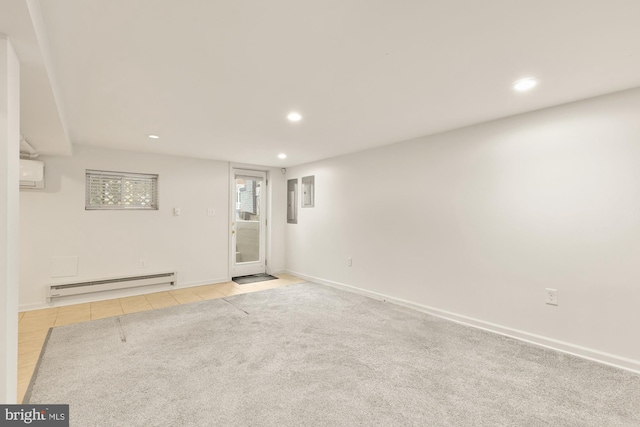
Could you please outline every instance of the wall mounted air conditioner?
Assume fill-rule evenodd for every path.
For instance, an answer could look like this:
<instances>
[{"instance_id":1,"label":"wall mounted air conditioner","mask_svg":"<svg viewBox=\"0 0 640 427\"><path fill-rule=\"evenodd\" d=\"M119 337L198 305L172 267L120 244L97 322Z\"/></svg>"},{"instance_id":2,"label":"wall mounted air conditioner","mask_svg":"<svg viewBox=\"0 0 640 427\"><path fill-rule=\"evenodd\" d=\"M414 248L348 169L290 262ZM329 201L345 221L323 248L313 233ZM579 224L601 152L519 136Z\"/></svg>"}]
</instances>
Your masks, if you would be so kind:
<instances>
[{"instance_id":1,"label":"wall mounted air conditioner","mask_svg":"<svg viewBox=\"0 0 640 427\"><path fill-rule=\"evenodd\" d=\"M19 168L20 176L20 189L44 189L44 162L35 160L25 160L21 159Z\"/></svg>"}]
</instances>

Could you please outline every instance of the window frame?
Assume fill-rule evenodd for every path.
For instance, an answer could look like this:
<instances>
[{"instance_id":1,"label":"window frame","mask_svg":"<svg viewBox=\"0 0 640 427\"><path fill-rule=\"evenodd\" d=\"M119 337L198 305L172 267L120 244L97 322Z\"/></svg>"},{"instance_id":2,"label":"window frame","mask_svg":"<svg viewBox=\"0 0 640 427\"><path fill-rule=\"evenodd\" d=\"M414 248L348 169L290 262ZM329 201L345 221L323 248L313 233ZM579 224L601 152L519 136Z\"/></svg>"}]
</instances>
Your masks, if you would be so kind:
<instances>
[{"instance_id":1,"label":"window frame","mask_svg":"<svg viewBox=\"0 0 640 427\"><path fill-rule=\"evenodd\" d=\"M150 174L126 172L86 169L85 172L85 210L159 210L159 174ZM91 199L91 178L96 176L107 177L111 177L122 180L123 184L127 177L128 178L139 180L150 180L152 188L151 203L149 206L132 205L126 205L122 204L122 196L125 194L124 189L121 193L121 199L119 204L111 205L93 205L90 203Z\"/></svg>"}]
</instances>

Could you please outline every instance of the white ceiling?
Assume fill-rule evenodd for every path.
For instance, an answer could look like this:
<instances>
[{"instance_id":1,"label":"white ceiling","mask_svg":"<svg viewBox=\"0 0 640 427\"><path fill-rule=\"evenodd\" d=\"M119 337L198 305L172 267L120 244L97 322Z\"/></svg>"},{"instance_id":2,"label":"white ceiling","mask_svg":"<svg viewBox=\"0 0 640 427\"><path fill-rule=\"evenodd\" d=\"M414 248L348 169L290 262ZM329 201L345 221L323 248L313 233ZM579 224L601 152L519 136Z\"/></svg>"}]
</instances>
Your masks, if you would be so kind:
<instances>
[{"instance_id":1,"label":"white ceiling","mask_svg":"<svg viewBox=\"0 0 640 427\"><path fill-rule=\"evenodd\" d=\"M294 165L616 91L640 86L640 1L636 0L414 0L233 1L211 0L39 0L50 49L51 79L71 142L131 150L155 152L277 166ZM539 87L526 94L512 92L511 82L526 75L539 78ZM23 93L23 103L37 105L40 101L40 93ZM284 116L294 109L305 117L298 123L289 123ZM56 152L43 138L39 150ZM146 138L150 133L161 135L159 141ZM281 151L289 155L285 161L276 157ZM25 119L30 133L35 125Z\"/></svg>"},{"instance_id":2,"label":"white ceiling","mask_svg":"<svg viewBox=\"0 0 640 427\"><path fill-rule=\"evenodd\" d=\"M27 0L0 0L0 33L7 34L12 42L20 61L21 97L21 130L25 138L35 146L44 154L71 155L71 147L61 115L57 105L53 89L56 85L52 83L45 64L47 56L47 42L41 29L41 16L37 1Z\"/></svg>"}]
</instances>

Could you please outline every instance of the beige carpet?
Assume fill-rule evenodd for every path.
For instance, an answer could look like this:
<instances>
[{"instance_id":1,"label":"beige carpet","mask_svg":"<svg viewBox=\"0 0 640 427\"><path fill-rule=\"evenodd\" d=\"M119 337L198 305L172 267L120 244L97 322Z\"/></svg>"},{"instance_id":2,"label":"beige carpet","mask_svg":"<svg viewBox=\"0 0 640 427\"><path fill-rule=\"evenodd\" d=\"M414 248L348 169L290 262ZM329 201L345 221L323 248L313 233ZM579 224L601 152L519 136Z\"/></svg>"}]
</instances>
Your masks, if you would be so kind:
<instances>
[{"instance_id":1,"label":"beige carpet","mask_svg":"<svg viewBox=\"0 0 640 427\"><path fill-rule=\"evenodd\" d=\"M640 376L446 321L394 305L309 283L55 328L48 341L27 398L29 403L69 403L72 426L399 426L406 425L425 426L539 426L640 426Z\"/></svg>"}]
</instances>

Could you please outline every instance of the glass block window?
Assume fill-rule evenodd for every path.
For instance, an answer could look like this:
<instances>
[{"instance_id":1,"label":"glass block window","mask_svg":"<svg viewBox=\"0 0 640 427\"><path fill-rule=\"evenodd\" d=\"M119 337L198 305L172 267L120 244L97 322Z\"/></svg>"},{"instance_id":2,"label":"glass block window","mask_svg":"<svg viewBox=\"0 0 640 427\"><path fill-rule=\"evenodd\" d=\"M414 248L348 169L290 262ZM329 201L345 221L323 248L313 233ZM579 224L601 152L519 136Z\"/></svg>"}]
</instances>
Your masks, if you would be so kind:
<instances>
[{"instance_id":1,"label":"glass block window","mask_svg":"<svg viewBox=\"0 0 640 427\"><path fill-rule=\"evenodd\" d=\"M86 170L86 189L85 206L86 210L123 209L129 209L158 210L158 175L91 170Z\"/></svg>"}]
</instances>

